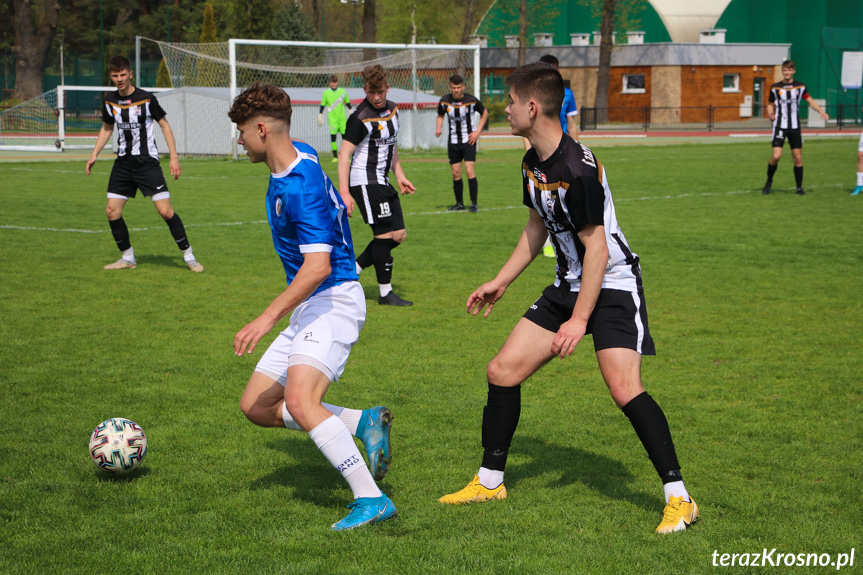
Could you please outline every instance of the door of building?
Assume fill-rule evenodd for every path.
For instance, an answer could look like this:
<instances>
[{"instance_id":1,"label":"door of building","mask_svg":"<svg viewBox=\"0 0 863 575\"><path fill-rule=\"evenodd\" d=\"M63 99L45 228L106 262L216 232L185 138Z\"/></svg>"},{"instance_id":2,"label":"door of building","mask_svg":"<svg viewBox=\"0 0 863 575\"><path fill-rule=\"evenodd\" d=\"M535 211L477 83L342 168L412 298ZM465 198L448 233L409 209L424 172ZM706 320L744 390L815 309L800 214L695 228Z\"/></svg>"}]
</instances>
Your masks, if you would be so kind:
<instances>
[{"instance_id":1,"label":"door of building","mask_svg":"<svg viewBox=\"0 0 863 575\"><path fill-rule=\"evenodd\" d=\"M765 82L765 78L754 78L753 95L753 117L757 118L762 116L763 96Z\"/></svg>"}]
</instances>

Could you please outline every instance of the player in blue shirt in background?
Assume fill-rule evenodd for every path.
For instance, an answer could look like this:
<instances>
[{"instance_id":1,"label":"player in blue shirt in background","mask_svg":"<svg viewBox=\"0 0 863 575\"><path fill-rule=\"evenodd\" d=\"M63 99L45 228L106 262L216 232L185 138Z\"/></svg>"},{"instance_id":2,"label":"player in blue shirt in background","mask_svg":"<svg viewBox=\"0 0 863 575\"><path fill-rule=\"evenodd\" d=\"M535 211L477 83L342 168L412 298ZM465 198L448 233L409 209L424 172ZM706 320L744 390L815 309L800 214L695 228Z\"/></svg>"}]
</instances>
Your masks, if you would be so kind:
<instances>
[{"instance_id":1,"label":"player in blue shirt in background","mask_svg":"<svg viewBox=\"0 0 863 575\"><path fill-rule=\"evenodd\" d=\"M238 96L228 114L239 130L239 141L253 163L264 162L271 172L265 203L275 248L284 265L288 286L261 315L238 332L233 342L236 356L253 352L260 339L282 318L292 312L289 325L266 350L248 382L241 400L241 409L250 421L263 427L282 427L305 431L331 464L341 473L354 494L354 501L347 506L351 511L345 518L331 526L335 530L345 530L396 517L396 507L380 490L351 436L355 435L364 443L372 470L379 480L387 473L390 456L389 432L392 413L380 405L364 411L323 404L323 397L332 382L343 373L351 349L364 325L366 310L364 294L355 270L355 256L344 202L321 168L315 150L305 143L291 141L290 128L292 109L290 98L282 88L255 83Z\"/></svg>"}]
</instances>

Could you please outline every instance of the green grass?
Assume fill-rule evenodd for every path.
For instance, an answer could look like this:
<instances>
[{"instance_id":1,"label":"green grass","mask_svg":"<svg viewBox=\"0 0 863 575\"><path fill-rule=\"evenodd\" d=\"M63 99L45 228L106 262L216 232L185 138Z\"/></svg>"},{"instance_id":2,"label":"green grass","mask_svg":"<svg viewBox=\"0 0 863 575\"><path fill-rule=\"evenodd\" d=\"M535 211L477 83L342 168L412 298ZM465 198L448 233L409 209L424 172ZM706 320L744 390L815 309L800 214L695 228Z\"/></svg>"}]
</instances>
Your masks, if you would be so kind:
<instances>
[{"instance_id":1,"label":"green grass","mask_svg":"<svg viewBox=\"0 0 863 575\"><path fill-rule=\"evenodd\" d=\"M627 420L614 406L598 372L589 337L569 360L556 360L525 384L522 417L507 467L508 500L462 508L443 508L436 498L465 485L480 464L480 419L486 391L485 368L519 317L553 276L552 260L538 258L486 319L467 316L463 305L473 288L493 277L508 256L526 220L517 150L484 152L479 156L480 214L445 213L453 194L444 154L403 155L406 172L419 191L403 201L409 240L395 252L394 286L416 305L408 310L379 307L373 273L361 278L370 304L367 323L343 377L326 396L331 403L360 408L382 403L394 410L394 464L381 486L399 507L398 519L353 532L333 533L327 528L343 516L351 492L303 433L253 427L239 411L239 397L261 353L237 359L232 353L232 337L284 288L284 273L271 245L264 209L266 167L220 160L185 160L181 179L170 187L204 274L190 274L151 202L138 198L125 208L139 267L134 271L104 272L102 266L118 257L103 214L109 161L100 162L89 179L79 163L4 163L0 202L0 573L99 573L122 569L134 573L698 573L714 571L712 553L848 553L856 547L855 568L860 566L863 386L862 199L848 197L855 169L852 139L809 140L804 150L807 197L794 196L790 154L782 159L772 196L760 194L770 149L766 143L648 146L644 144L594 148L608 172L622 229L642 261L653 336L659 355L644 359L644 383L667 413L688 487L702 508L702 521L687 532L659 538L653 532L662 510L661 484ZM108 417L130 417L146 429L150 451L139 472L126 480L106 476L88 460L87 439L94 426ZM357 215L351 222L359 251L371 236Z\"/></svg>"}]
</instances>

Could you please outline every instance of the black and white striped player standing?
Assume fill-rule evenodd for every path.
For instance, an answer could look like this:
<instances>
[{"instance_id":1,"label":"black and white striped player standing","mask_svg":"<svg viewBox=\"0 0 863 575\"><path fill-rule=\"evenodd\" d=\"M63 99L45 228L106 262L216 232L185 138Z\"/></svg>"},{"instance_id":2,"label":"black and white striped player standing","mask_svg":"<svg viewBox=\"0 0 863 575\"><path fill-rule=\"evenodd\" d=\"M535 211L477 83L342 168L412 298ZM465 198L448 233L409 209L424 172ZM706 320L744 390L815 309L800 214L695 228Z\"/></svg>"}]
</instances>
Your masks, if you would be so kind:
<instances>
[{"instance_id":1,"label":"black and white striped player standing","mask_svg":"<svg viewBox=\"0 0 863 575\"><path fill-rule=\"evenodd\" d=\"M767 180L762 190L763 194L769 194L772 188L773 178L782 154L784 143L787 138L791 149L797 194L805 195L802 185L803 177L802 152L803 140L800 119L801 105L804 99L826 122L828 116L812 98L804 84L794 80L795 66L792 61L788 60L782 63L783 81L771 85L767 108L768 115L773 123L772 146L772 156L768 163Z\"/></svg>"},{"instance_id":2,"label":"black and white striped player standing","mask_svg":"<svg viewBox=\"0 0 863 575\"><path fill-rule=\"evenodd\" d=\"M436 136L441 137L444 116L448 119L449 132L448 139L448 153L453 179L453 187L456 203L448 211L457 211L464 210L462 168L462 160L467 174L471 204L468 211L477 212L478 185L475 172L476 144L488 117L488 112L480 101L473 95L465 93L464 79L460 75L456 74L450 77L450 93L442 97L437 108ZM475 113L480 115L479 122L475 121Z\"/></svg>"},{"instance_id":3,"label":"black and white striped player standing","mask_svg":"<svg viewBox=\"0 0 863 575\"><path fill-rule=\"evenodd\" d=\"M414 194L415 188L405 176L398 157L397 140L399 126L397 105L386 98L390 86L387 80L387 71L378 64L365 67L363 74L363 86L366 97L348 118L338 161L339 192L345 203L350 217L355 206L372 230L373 238L366 248L356 259L358 275L364 268L374 266L380 291L379 305L409 306L413 303L394 294L391 282L393 265L392 251L406 239L406 232L399 194ZM389 171L395 174L399 192L390 184Z\"/></svg>"},{"instance_id":4,"label":"black and white striped player standing","mask_svg":"<svg viewBox=\"0 0 863 575\"><path fill-rule=\"evenodd\" d=\"M587 333L591 333L598 366L612 398L631 423L663 483L666 506L657 533L669 533L685 529L698 518L698 508L685 487L664 411L644 389L641 379L642 356L655 353L648 325L638 257L631 251L619 227L605 169L590 150L561 131L560 112L565 87L560 72L543 62L517 68L506 81L510 87L508 114L513 135L527 137L531 145L522 162L523 202L528 209L528 219L514 250L495 278L479 287L466 299L467 312L476 315L487 306L486 317L521 273L535 260L550 234L557 252L556 280L528 308L486 370L488 393L481 424L482 464L466 488L439 498L443 504L461 504L499 500L508 497L503 478L508 454L521 415L522 383L556 356L563 359L571 355Z\"/></svg>"},{"instance_id":5,"label":"black and white striped player standing","mask_svg":"<svg viewBox=\"0 0 863 575\"><path fill-rule=\"evenodd\" d=\"M181 169L173 135L164 111L153 94L134 86L132 82L131 63L125 57L117 56L109 61L110 78L118 91L106 93L102 114L103 124L85 170L88 176L99 154L111 138L115 124L118 130L118 145L117 156L108 183L106 212L113 237L122 255L117 262L106 265L103 269L134 269L137 265L127 226L122 216L126 201L135 197L138 189L151 200L168 227L190 270L197 272L203 271L203 266L196 260L187 238L184 224L172 208L167 183L160 167L155 139L155 123L160 127L169 149L170 159L170 171L175 180L181 175Z\"/></svg>"}]
</instances>

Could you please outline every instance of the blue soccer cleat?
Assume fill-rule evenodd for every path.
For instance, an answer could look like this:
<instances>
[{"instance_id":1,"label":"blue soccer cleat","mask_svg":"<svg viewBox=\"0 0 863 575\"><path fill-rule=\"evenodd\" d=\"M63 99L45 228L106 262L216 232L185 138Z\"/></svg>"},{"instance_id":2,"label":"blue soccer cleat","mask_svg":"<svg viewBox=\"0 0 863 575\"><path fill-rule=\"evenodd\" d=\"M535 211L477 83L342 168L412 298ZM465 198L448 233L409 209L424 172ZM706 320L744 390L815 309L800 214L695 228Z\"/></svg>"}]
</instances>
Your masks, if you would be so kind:
<instances>
[{"instance_id":1,"label":"blue soccer cleat","mask_svg":"<svg viewBox=\"0 0 863 575\"><path fill-rule=\"evenodd\" d=\"M380 480L386 476L392 455L390 443L390 429L393 416L388 408L382 406L378 406L363 411L356 435L363 443L368 457L370 469L375 479Z\"/></svg>"},{"instance_id":2,"label":"blue soccer cleat","mask_svg":"<svg viewBox=\"0 0 863 575\"><path fill-rule=\"evenodd\" d=\"M863 186L857 186L851 193L850 195L855 196L860 195L863 191Z\"/></svg>"},{"instance_id":3,"label":"blue soccer cleat","mask_svg":"<svg viewBox=\"0 0 863 575\"><path fill-rule=\"evenodd\" d=\"M359 498L350 503L347 507L351 510L347 516L338 522L332 525L330 529L338 531L348 530L393 518L397 516L397 511L393 502L383 493L380 497L374 498Z\"/></svg>"}]
</instances>

